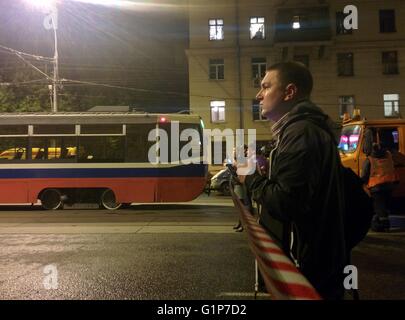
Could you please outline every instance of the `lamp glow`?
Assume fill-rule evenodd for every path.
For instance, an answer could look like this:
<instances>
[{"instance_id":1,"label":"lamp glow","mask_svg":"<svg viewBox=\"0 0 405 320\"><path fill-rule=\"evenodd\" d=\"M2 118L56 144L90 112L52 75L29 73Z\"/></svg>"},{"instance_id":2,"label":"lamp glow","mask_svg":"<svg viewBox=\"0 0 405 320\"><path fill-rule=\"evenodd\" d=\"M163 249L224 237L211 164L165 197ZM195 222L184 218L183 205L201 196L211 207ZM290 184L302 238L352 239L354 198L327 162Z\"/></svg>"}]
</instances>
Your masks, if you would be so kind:
<instances>
[{"instance_id":1,"label":"lamp glow","mask_svg":"<svg viewBox=\"0 0 405 320\"><path fill-rule=\"evenodd\" d=\"M300 23L300 17L298 16L294 16L293 21L292 28L295 29L299 29L301 28Z\"/></svg>"}]
</instances>

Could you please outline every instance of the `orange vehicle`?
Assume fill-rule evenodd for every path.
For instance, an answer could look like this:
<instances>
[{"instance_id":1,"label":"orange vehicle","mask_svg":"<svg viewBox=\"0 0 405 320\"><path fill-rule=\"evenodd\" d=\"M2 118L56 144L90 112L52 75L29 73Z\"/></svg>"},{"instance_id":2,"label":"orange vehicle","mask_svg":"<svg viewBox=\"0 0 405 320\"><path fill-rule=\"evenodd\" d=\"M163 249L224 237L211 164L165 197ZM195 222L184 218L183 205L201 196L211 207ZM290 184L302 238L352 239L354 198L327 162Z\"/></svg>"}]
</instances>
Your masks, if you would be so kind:
<instances>
[{"instance_id":1,"label":"orange vehicle","mask_svg":"<svg viewBox=\"0 0 405 320\"><path fill-rule=\"evenodd\" d=\"M45 148L37 148L33 147L35 148L31 148L32 159L59 159L61 155L61 148L57 147L51 147L47 148L47 153ZM26 148L24 147L18 147L14 148L11 148L1 152L0 155L0 159L5 159L9 160L18 159L24 160L27 159ZM76 147L66 147L65 152L68 157L76 157Z\"/></svg>"},{"instance_id":2,"label":"orange vehicle","mask_svg":"<svg viewBox=\"0 0 405 320\"><path fill-rule=\"evenodd\" d=\"M350 168L359 175L361 175L362 166L366 157L366 139L371 139L375 142L380 143L390 151L393 157L395 169L400 181L394 191L393 196L398 197L405 198L405 120L399 119L386 119L382 120L359 120L355 121L351 120L346 121L343 125L339 146L341 158L343 165Z\"/></svg>"}]
</instances>

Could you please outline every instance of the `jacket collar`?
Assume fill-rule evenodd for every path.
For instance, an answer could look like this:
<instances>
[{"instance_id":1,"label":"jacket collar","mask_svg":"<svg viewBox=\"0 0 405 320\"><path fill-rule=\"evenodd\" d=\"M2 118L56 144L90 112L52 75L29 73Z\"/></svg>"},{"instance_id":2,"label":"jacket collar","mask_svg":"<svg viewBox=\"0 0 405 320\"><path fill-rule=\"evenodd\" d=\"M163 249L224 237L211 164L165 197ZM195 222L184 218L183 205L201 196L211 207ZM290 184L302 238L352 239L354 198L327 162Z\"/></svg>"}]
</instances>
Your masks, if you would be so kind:
<instances>
[{"instance_id":1,"label":"jacket collar","mask_svg":"<svg viewBox=\"0 0 405 320\"><path fill-rule=\"evenodd\" d=\"M277 121L271 128L272 135L276 137L277 136L278 136L286 123L287 123L289 115L290 112L287 112L284 116Z\"/></svg>"},{"instance_id":2,"label":"jacket collar","mask_svg":"<svg viewBox=\"0 0 405 320\"><path fill-rule=\"evenodd\" d=\"M296 102L296 103L289 112L288 112L271 127L272 135L277 139L282 131L288 126L292 123L297 121L301 119L307 119L311 121L321 128L325 130L330 134L334 141L336 145L339 143L340 138L341 126L336 123L329 118L320 108L307 99L303 99Z\"/></svg>"},{"instance_id":3,"label":"jacket collar","mask_svg":"<svg viewBox=\"0 0 405 320\"><path fill-rule=\"evenodd\" d=\"M296 102L289 112L288 112L281 117L271 128L272 133L274 137L280 136L279 135L286 125L288 123L292 120L290 119L295 119L297 115L297 108L301 105L310 103L310 101L305 99Z\"/></svg>"}]
</instances>

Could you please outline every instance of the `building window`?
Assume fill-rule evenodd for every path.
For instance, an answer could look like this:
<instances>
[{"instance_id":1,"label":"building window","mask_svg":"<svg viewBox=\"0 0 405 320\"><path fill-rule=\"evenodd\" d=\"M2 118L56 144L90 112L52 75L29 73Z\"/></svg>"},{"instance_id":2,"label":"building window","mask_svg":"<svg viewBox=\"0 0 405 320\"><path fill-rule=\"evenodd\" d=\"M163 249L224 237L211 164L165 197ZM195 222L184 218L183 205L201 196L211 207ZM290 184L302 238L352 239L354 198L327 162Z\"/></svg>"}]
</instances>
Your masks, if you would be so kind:
<instances>
[{"instance_id":1,"label":"building window","mask_svg":"<svg viewBox=\"0 0 405 320\"><path fill-rule=\"evenodd\" d=\"M250 39L265 39L265 18L263 17L254 17L250 18Z\"/></svg>"},{"instance_id":2,"label":"building window","mask_svg":"<svg viewBox=\"0 0 405 320\"><path fill-rule=\"evenodd\" d=\"M210 59L209 62L209 79L214 80L224 80L224 59Z\"/></svg>"},{"instance_id":3,"label":"building window","mask_svg":"<svg viewBox=\"0 0 405 320\"><path fill-rule=\"evenodd\" d=\"M225 101L221 100L223 101L211 101L210 105L211 109L211 121L212 123L223 122L225 121Z\"/></svg>"},{"instance_id":4,"label":"building window","mask_svg":"<svg viewBox=\"0 0 405 320\"><path fill-rule=\"evenodd\" d=\"M266 118L262 116L262 110L260 105L260 101L256 100L253 100L252 103L252 109L253 121L261 121L266 120Z\"/></svg>"},{"instance_id":5,"label":"building window","mask_svg":"<svg viewBox=\"0 0 405 320\"><path fill-rule=\"evenodd\" d=\"M382 52L382 54L383 74L399 74L398 67L397 51L391 51L389 52Z\"/></svg>"},{"instance_id":6,"label":"building window","mask_svg":"<svg viewBox=\"0 0 405 320\"><path fill-rule=\"evenodd\" d=\"M379 12L380 32L383 33L387 33L396 32L395 14L395 10L380 10Z\"/></svg>"},{"instance_id":7,"label":"building window","mask_svg":"<svg viewBox=\"0 0 405 320\"><path fill-rule=\"evenodd\" d=\"M354 30L350 29L346 29L344 26L344 21L345 19L349 14L350 13L346 14L342 12L336 12L336 34L339 35L352 34Z\"/></svg>"},{"instance_id":8,"label":"building window","mask_svg":"<svg viewBox=\"0 0 405 320\"><path fill-rule=\"evenodd\" d=\"M337 55L338 75L339 76L352 76L354 75L353 58L353 54L351 53L340 53L338 54Z\"/></svg>"},{"instance_id":9,"label":"building window","mask_svg":"<svg viewBox=\"0 0 405 320\"><path fill-rule=\"evenodd\" d=\"M340 96L339 99L339 112L340 118L343 118L344 114L347 113L351 116L352 116L354 108L354 96Z\"/></svg>"},{"instance_id":10,"label":"building window","mask_svg":"<svg viewBox=\"0 0 405 320\"><path fill-rule=\"evenodd\" d=\"M223 28L224 22L223 24L223 19L210 19L209 22L209 39L212 40L223 40L224 38Z\"/></svg>"},{"instance_id":11,"label":"building window","mask_svg":"<svg viewBox=\"0 0 405 320\"><path fill-rule=\"evenodd\" d=\"M309 68L309 55L294 55L294 61L299 62L303 64L308 68Z\"/></svg>"},{"instance_id":12,"label":"building window","mask_svg":"<svg viewBox=\"0 0 405 320\"><path fill-rule=\"evenodd\" d=\"M266 62L266 58L252 58L251 62L252 64L252 78L254 82L254 87L260 87L261 83L261 81L264 77L266 72L267 65Z\"/></svg>"},{"instance_id":13,"label":"building window","mask_svg":"<svg viewBox=\"0 0 405 320\"><path fill-rule=\"evenodd\" d=\"M399 94L384 94L384 116L387 117L399 117Z\"/></svg>"},{"instance_id":14,"label":"building window","mask_svg":"<svg viewBox=\"0 0 405 320\"><path fill-rule=\"evenodd\" d=\"M297 30L301 28L300 16L294 16L293 18L292 25L292 29Z\"/></svg>"}]
</instances>

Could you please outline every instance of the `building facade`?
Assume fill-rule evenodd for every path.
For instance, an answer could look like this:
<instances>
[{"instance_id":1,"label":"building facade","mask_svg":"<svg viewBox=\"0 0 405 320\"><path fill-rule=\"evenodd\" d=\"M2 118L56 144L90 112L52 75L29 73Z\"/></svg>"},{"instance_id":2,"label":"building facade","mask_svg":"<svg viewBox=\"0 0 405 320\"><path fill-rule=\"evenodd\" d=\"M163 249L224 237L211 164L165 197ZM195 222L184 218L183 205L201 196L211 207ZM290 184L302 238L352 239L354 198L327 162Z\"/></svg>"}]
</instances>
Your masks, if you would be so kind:
<instances>
[{"instance_id":1,"label":"building facade","mask_svg":"<svg viewBox=\"0 0 405 320\"><path fill-rule=\"evenodd\" d=\"M405 16L405 2L398 0L377 1L363 0L353 0L349 3L357 8L358 20L353 19L343 12L348 1L334 0L301 1L275 0L191 0L189 4L189 21L190 43L187 51L189 70L190 110L202 116L207 128L257 129L257 141L265 141L271 138L270 124L261 117L259 106L255 98L267 66L280 61L300 61L308 66L314 76L314 87L312 100L335 120L339 121L345 112L352 113L354 108L360 108L362 117L369 119L381 119L391 117L401 117L401 97L405 97L405 25L400 23ZM344 28L345 18L353 26L358 23L358 29Z\"/></svg>"}]
</instances>

